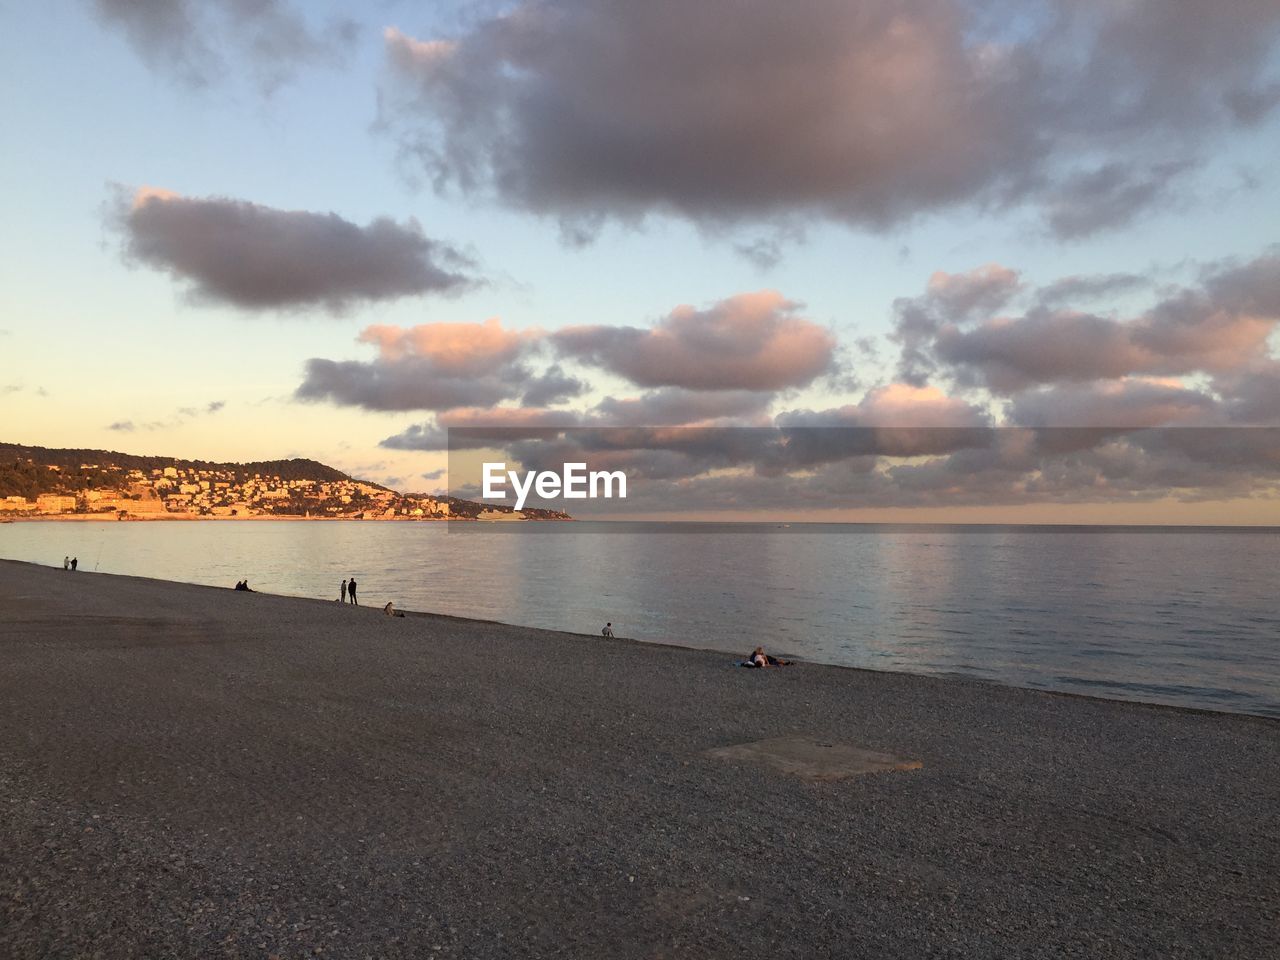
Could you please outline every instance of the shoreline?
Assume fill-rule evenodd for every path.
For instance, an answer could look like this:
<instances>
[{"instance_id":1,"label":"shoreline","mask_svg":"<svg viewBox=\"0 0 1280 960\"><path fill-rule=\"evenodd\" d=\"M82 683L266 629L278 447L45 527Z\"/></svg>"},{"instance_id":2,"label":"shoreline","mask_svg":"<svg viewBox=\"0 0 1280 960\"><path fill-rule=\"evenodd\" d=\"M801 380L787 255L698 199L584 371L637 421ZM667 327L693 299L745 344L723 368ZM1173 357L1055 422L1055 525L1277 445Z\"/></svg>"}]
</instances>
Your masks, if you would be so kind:
<instances>
[{"instance_id":1,"label":"shoreline","mask_svg":"<svg viewBox=\"0 0 1280 960\"><path fill-rule=\"evenodd\" d=\"M934 681L1016 690L1056 697L1129 705L1213 717L1219 716L1257 720L1280 726L1280 718L1262 714L1197 707L1128 698L1108 697L1013 684L997 680L951 673L931 673L902 670L888 670L809 659L789 651L780 654L793 659L800 665L868 674L874 676L902 676ZM745 652L714 647L696 646L682 643L621 637L605 638L598 635L499 620L397 607L396 611L408 618L458 622L464 624L487 625L551 636L570 637L606 644L613 642L663 649L722 655L735 661L743 659ZM75 574L117 578L161 585L177 585L218 592L235 592L217 585L128 574L110 573L80 569ZM336 600L317 597L259 591L255 589L249 592L260 596L325 605L335 604ZM54 565L0 557L0 569L7 563L57 571L61 569ZM382 606L370 605L359 609L382 612ZM743 646L754 646L757 641L751 640Z\"/></svg>"},{"instance_id":2,"label":"shoreline","mask_svg":"<svg viewBox=\"0 0 1280 960\"><path fill-rule=\"evenodd\" d=\"M1269 957L1280 912L1280 726L1264 718L1050 693L981 682L806 663L786 670L738 670L718 651L539 630L422 612L393 619L376 608L9 561L0 564L0 832L0 952L17 956L283 956L635 957L922 956ZM879 773L812 761L874 755ZM762 749L787 753L781 766L759 760Z\"/></svg>"},{"instance_id":3,"label":"shoreline","mask_svg":"<svg viewBox=\"0 0 1280 960\"><path fill-rule=\"evenodd\" d=\"M538 524L589 523L629 525L643 524L725 528L730 527L850 527L882 529L886 531L929 532L948 530L963 532L1007 531L1030 532L1202 532L1280 534L1280 525L1236 523L1230 524L1174 524L1158 522L1113 523L1033 522L1007 522L942 523L935 521L875 521L770 519L748 520L683 520L593 516L577 517L524 517L519 520L467 517L349 517L284 515L214 516L176 514L154 515L131 515L122 520L107 514L55 514L35 516L0 516L0 523L63 522L95 521L117 523L186 521L251 522L272 521L411 523L458 523L496 525L528 523Z\"/></svg>"},{"instance_id":4,"label":"shoreline","mask_svg":"<svg viewBox=\"0 0 1280 960\"><path fill-rule=\"evenodd\" d=\"M100 514L65 514L18 517L0 517L0 523L63 522L89 522L93 521L115 523L156 522L250 522L273 521L305 522L448 523L557 523L572 522L575 518L545 518L523 517L516 520L483 519L470 517L330 517L286 515L210 516L174 514L162 515L131 515L121 519L110 513Z\"/></svg>"}]
</instances>

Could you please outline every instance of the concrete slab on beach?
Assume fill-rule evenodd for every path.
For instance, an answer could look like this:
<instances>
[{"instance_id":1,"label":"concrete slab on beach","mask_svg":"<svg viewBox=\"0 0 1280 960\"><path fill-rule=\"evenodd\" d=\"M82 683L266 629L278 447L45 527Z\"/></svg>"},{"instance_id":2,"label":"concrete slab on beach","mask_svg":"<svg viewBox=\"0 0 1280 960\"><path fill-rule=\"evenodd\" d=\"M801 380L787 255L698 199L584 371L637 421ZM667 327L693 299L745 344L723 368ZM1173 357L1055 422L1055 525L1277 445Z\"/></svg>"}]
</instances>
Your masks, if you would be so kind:
<instances>
[{"instance_id":1,"label":"concrete slab on beach","mask_svg":"<svg viewBox=\"0 0 1280 960\"><path fill-rule=\"evenodd\" d=\"M0 562L0 958L282 957L1047 957L1275 958L1280 918L1280 722L1065 696L976 683L803 664L786 670L736 670L725 655L446 618L381 616L376 585L362 583L363 607ZM779 739L799 758L822 742L923 764L916 770L825 778L707 752L751 743L777 755Z\"/></svg>"}]
</instances>

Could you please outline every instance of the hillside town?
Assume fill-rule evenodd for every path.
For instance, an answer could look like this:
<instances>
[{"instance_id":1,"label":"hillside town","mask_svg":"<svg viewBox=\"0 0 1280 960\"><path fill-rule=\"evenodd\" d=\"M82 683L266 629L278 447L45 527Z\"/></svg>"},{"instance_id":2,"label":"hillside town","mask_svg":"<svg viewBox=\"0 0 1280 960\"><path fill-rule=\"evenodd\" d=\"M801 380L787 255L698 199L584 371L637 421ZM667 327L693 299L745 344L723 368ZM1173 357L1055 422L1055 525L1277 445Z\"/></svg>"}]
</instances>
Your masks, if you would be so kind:
<instances>
[{"instance_id":1,"label":"hillside town","mask_svg":"<svg viewBox=\"0 0 1280 960\"><path fill-rule=\"evenodd\" d=\"M257 472L241 480L233 471L175 466L150 469L112 469L112 465L80 464L81 472L117 472L117 482L112 485L37 494L34 499L12 495L0 500L0 511L12 514L33 515L112 514L125 518L194 517L223 518L247 518L256 516L373 519L448 519L450 503L425 495L403 495L376 485L355 480L287 479ZM63 472L57 464L41 465L51 473Z\"/></svg>"},{"instance_id":2,"label":"hillside town","mask_svg":"<svg viewBox=\"0 0 1280 960\"><path fill-rule=\"evenodd\" d=\"M450 497L400 492L349 476L316 461L296 459L243 464L177 460L100 451L63 450L0 444L0 519L236 519L271 518L379 520L491 520L568 519L566 514L543 510L519 511Z\"/></svg>"}]
</instances>

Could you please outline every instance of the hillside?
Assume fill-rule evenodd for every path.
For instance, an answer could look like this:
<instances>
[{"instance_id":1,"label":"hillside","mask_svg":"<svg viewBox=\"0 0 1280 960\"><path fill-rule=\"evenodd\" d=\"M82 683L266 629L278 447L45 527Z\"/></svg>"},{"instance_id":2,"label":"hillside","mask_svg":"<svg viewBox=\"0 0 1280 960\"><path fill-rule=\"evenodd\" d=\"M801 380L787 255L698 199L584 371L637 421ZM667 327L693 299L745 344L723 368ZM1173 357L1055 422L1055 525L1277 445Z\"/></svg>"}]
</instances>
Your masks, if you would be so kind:
<instances>
[{"instance_id":1,"label":"hillside","mask_svg":"<svg viewBox=\"0 0 1280 960\"><path fill-rule=\"evenodd\" d=\"M300 458L281 460L228 463L153 455L140 455L96 449L56 448L0 443L0 496L19 496L33 498L42 493L78 492L111 485L117 482L119 469L148 471L169 468L227 473L241 481L257 475L277 477L283 480L311 480L319 482L354 481L347 474L314 460ZM384 489L376 484L368 485Z\"/></svg>"},{"instance_id":2,"label":"hillside","mask_svg":"<svg viewBox=\"0 0 1280 960\"><path fill-rule=\"evenodd\" d=\"M287 516L365 518L475 519L483 514L512 513L512 507L423 494L400 494L376 483L360 480L318 461L300 458L239 463L196 460L95 449L57 448L0 443L0 510L8 515L113 513L120 517L168 515L211 517ZM531 520L570 519L564 512L527 508L523 514Z\"/></svg>"}]
</instances>

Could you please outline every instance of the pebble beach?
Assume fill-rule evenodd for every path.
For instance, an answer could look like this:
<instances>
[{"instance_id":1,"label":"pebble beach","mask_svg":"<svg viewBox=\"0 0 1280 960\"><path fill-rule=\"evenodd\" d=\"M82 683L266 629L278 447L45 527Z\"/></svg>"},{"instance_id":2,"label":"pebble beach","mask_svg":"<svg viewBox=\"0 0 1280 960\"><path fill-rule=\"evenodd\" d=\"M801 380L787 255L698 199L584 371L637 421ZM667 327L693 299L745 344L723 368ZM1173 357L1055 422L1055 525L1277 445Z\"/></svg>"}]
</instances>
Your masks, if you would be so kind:
<instances>
[{"instance_id":1,"label":"pebble beach","mask_svg":"<svg viewBox=\"0 0 1280 960\"><path fill-rule=\"evenodd\" d=\"M745 637L741 650L720 652L651 645L419 613L387 618L374 585L361 586L361 606L0 561L0 956L11 957L1055 957L1275 957L1280 918L1280 721L1079 697L965 681L807 664L775 670L739 670L732 663L768 637ZM871 772L810 776L724 749L780 739L903 759Z\"/></svg>"}]
</instances>

